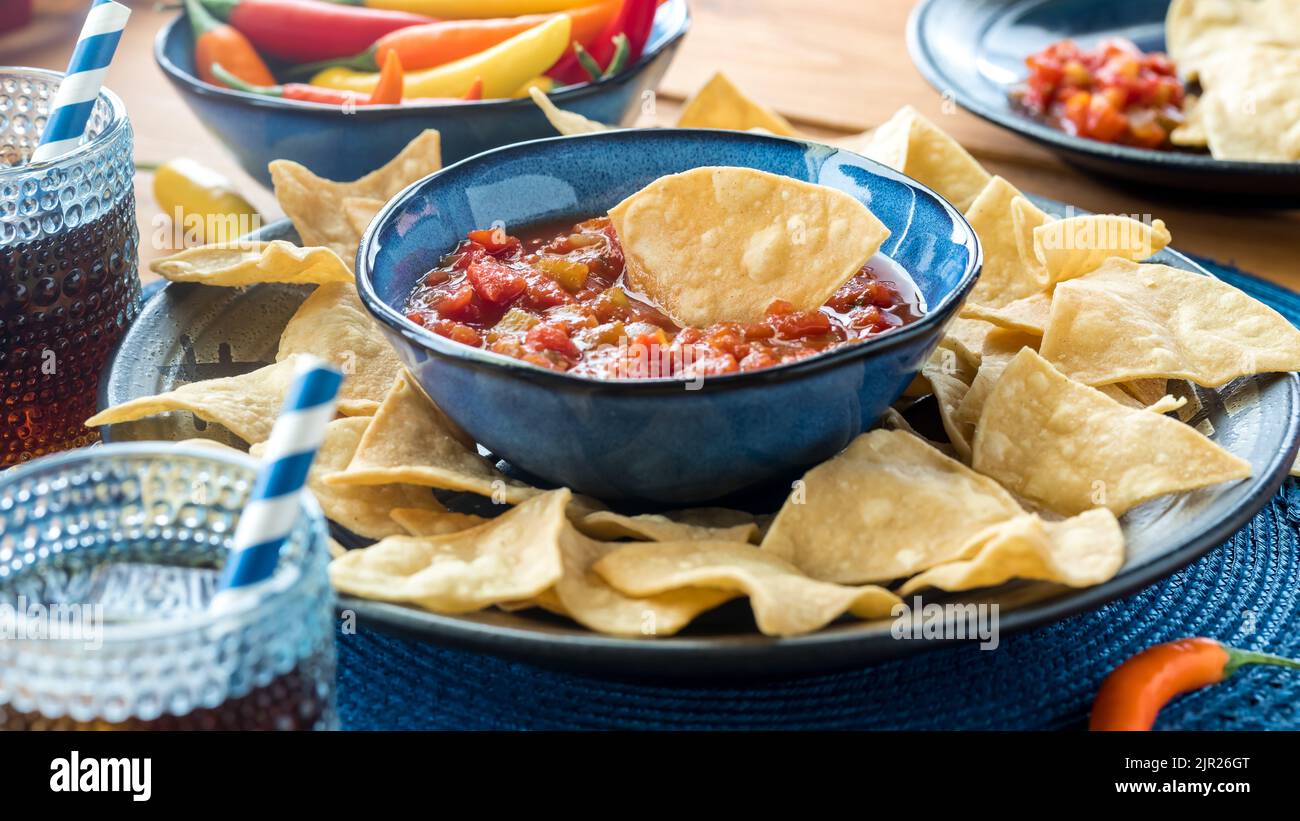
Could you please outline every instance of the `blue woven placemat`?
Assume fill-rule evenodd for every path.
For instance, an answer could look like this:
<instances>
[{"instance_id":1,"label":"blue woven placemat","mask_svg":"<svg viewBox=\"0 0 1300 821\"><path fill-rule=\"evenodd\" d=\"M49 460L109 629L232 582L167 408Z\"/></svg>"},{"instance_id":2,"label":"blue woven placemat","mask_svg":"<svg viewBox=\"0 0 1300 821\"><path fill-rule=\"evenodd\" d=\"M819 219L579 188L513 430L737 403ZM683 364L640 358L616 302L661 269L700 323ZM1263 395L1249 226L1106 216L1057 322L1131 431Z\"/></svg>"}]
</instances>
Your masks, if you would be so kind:
<instances>
[{"instance_id":1,"label":"blue woven placemat","mask_svg":"<svg viewBox=\"0 0 1300 821\"><path fill-rule=\"evenodd\" d=\"M972 645L946 648L857 670L776 681L732 681L668 683L561 673L503 659L396 638L366 629L339 637L339 711L345 729L997 729L1082 728L1098 682L1119 662L1146 646L1184 636L1210 636L1234 645L1300 657L1300 482L1291 480L1249 524L1221 546L1182 571L1131 596L1040 629L1004 637L998 650L985 652ZM1300 673L1274 668L1248 668L1224 683L1180 698L1163 711L1157 726L1166 729L1300 729ZM1199 260L1217 274L1300 323L1300 296L1224 265Z\"/></svg>"}]
</instances>

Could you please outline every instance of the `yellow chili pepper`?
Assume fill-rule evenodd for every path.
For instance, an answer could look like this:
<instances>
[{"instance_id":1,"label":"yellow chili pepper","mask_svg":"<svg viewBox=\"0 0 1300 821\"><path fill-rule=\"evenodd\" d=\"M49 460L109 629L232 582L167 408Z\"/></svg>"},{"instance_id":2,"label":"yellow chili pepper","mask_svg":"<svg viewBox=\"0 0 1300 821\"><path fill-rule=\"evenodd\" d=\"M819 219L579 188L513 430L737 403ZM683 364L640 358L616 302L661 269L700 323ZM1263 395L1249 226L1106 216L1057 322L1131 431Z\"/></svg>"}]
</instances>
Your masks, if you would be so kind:
<instances>
[{"instance_id":1,"label":"yellow chili pepper","mask_svg":"<svg viewBox=\"0 0 1300 821\"><path fill-rule=\"evenodd\" d=\"M188 158L178 158L162 164L154 171L153 187L155 200L162 211L172 220L177 233L203 244L223 242L234 239L241 234L260 227L260 216L256 208L237 192L230 181L217 172Z\"/></svg>"},{"instance_id":2,"label":"yellow chili pepper","mask_svg":"<svg viewBox=\"0 0 1300 821\"><path fill-rule=\"evenodd\" d=\"M437 19L466 19L511 17L523 15L563 11L590 3L593 0L348 0L354 4L370 8L403 11L421 14Z\"/></svg>"},{"instance_id":3,"label":"yellow chili pepper","mask_svg":"<svg viewBox=\"0 0 1300 821\"><path fill-rule=\"evenodd\" d=\"M483 99L509 97L527 81L545 72L565 53L570 43L571 21L567 15L559 15L482 52L447 64L405 74L405 93L409 97L462 97L479 76L483 81ZM379 80L379 74L336 67L320 71L310 82L315 85L367 94L372 92Z\"/></svg>"}]
</instances>

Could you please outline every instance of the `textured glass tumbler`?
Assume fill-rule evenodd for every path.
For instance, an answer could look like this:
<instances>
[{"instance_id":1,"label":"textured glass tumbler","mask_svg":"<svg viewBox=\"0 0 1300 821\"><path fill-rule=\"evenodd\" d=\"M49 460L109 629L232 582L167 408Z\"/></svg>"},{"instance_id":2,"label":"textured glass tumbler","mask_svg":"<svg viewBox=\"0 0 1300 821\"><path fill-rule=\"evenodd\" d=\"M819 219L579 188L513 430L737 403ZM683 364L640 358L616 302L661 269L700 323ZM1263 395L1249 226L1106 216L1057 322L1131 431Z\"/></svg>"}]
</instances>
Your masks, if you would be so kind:
<instances>
[{"instance_id":1,"label":"textured glass tumbler","mask_svg":"<svg viewBox=\"0 0 1300 821\"><path fill-rule=\"evenodd\" d=\"M256 463L234 450L160 443L110 444L47 457L0 474L0 729L331 729L337 726L334 697L335 663L333 598L328 578L328 529L316 501L306 494L272 580L239 609L215 612L204 603L211 594L189 596L193 579L215 579L255 479ZM159 566L186 579L182 585L157 583Z\"/></svg>"},{"instance_id":2,"label":"textured glass tumbler","mask_svg":"<svg viewBox=\"0 0 1300 821\"><path fill-rule=\"evenodd\" d=\"M133 183L134 173L132 131L122 102L108 90L99 94L82 146L50 162L23 164L35 147L62 75L34 69L0 67L0 469L41 455L94 442L99 436L82 424L94 411L99 375L124 330L139 311L138 238Z\"/></svg>"}]
</instances>

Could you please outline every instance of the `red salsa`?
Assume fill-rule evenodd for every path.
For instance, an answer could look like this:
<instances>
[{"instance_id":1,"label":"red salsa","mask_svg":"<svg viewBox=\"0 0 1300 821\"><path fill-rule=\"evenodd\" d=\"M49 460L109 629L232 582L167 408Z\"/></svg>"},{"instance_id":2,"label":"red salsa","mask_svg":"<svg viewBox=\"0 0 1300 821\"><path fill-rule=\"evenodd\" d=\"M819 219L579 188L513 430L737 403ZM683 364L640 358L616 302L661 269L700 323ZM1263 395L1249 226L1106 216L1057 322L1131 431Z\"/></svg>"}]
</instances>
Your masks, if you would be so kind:
<instances>
[{"instance_id":1,"label":"red salsa","mask_svg":"<svg viewBox=\"0 0 1300 821\"><path fill-rule=\"evenodd\" d=\"M610 220L604 216L572 225L552 225L513 236L498 228L474 231L419 282L406 302L408 319L457 342L515 357L546 368L602 378L675 377L684 378L766 368L866 339L915 320L922 313L916 290L903 272L883 257L874 258L838 290L818 311L798 311L782 300L773 300L760 323L721 322L705 328L682 327L624 284L624 257Z\"/></svg>"},{"instance_id":2,"label":"red salsa","mask_svg":"<svg viewBox=\"0 0 1300 821\"><path fill-rule=\"evenodd\" d=\"M1170 132L1183 122L1184 87L1177 76L1174 64L1162 53L1145 53L1130 41L1120 38L1106 40L1091 50L1082 50L1072 41L1063 39L1026 58L1030 73L1025 84L1014 94L1026 108L1067 133L1096 140L1147 148L1168 148Z\"/></svg>"}]
</instances>

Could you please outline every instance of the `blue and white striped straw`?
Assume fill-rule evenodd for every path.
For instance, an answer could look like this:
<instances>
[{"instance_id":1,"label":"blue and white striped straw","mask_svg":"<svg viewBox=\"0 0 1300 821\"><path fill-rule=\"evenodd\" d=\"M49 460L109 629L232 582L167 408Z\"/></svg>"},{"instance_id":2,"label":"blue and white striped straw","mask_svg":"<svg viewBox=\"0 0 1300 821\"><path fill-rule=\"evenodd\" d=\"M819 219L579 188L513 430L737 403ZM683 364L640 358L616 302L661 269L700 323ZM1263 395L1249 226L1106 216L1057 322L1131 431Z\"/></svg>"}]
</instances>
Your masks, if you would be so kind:
<instances>
[{"instance_id":1,"label":"blue and white striped straw","mask_svg":"<svg viewBox=\"0 0 1300 821\"><path fill-rule=\"evenodd\" d=\"M49 116L38 146L32 154L31 163L51 160L76 148L84 134L109 65L131 12L129 8L112 0L95 0L85 21L65 75L51 103Z\"/></svg>"},{"instance_id":2,"label":"blue and white striped straw","mask_svg":"<svg viewBox=\"0 0 1300 821\"><path fill-rule=\"evenodd\" d=\"M311 464L324 437L327 424L333 419L337 395L344 375L336 368L314 357L308 357L299 365L297 375L266 445L262 466L253 489L250 502L241 515L235 532L231 554L225 564L219 587L224 592L244 588L270 578L274 573L281 547L297 521L301 494Z\"/></svg>"}]
</instances>

